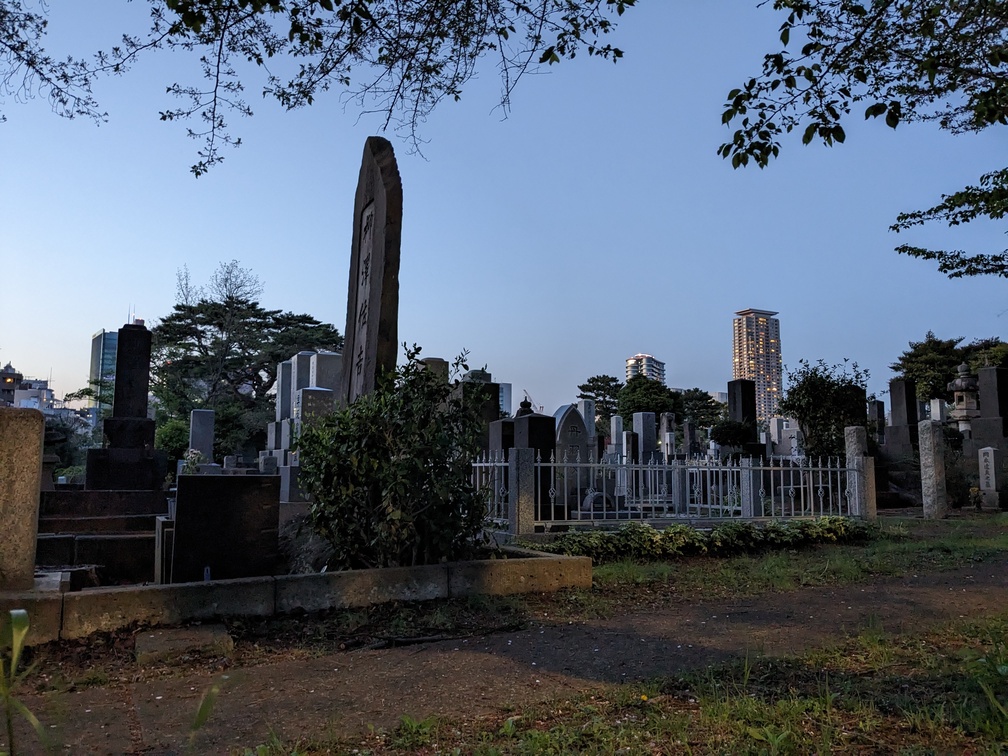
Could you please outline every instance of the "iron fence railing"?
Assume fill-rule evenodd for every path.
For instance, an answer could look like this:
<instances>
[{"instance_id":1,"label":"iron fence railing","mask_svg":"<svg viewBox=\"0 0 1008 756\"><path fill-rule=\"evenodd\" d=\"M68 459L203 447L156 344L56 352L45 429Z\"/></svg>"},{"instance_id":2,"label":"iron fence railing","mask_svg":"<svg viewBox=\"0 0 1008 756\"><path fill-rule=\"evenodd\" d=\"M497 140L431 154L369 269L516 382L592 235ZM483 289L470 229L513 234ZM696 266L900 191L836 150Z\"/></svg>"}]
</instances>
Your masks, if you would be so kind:
<instances>
[{"instance_id":1,"label":"iron fence railing","mask_svg":"<svg viewBox=\"0 0 1008 756\"><path fill-rule=\"evenodd\" d=\"M829 515L862 516L864 512L863 494L857 480L862 471L837 458L815 460L783 458L723 461L705 457L636 463L608 456L599 461L538 459L523 468L503 453L485 455L473 463L473 482L485 496L488 516L495 526L513 531L550 530L556 526L626 520L662 521L818 517ZM524 488L531 509L522 528L516 528L513 521L518 515L518 490Z\"/></svg>"}]
</instances>

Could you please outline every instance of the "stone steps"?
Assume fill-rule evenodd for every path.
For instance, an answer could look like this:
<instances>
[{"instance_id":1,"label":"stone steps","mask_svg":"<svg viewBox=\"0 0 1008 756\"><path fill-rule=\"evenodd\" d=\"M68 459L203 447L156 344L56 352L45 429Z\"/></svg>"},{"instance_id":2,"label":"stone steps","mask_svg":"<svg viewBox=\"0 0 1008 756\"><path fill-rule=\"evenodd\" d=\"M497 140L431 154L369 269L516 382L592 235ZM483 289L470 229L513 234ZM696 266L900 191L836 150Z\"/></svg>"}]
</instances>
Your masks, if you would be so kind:
<instances>
[{"instance_id":1,"label":"stone steps","mask_svg":"<svg viewBox=\"0 0 1008 756\"><path fill-rule=\"evenodd\" d=\"M123 515L87 516L47 516L39 518L38 527L38 533L116 534L121 533L154 532L157 514L127 514Z\"/></svg>"}]
</instances>

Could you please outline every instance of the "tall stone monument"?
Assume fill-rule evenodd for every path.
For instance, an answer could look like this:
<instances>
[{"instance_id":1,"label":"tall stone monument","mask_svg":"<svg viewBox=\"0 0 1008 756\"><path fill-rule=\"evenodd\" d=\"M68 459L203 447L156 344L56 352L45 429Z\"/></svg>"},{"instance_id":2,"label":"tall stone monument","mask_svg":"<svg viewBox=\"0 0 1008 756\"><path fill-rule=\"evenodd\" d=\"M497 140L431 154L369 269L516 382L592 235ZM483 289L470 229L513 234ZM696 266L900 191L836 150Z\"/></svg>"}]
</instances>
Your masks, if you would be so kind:
<instances>
[{"instance_id":1,"label":"tall stone monument","mask_svg":"<svg viewBox=\"0 0 1008 756\"><path fill-rule=\"evenodd\" d=\"M380 137L369 137L366 141L355 199L353 235L349 275L340 401L347 405L374 388L376 379L383 371L395 369L398 350L398 282L403 201L401 180L390 141Z\"/></svg>"}]
</instances>

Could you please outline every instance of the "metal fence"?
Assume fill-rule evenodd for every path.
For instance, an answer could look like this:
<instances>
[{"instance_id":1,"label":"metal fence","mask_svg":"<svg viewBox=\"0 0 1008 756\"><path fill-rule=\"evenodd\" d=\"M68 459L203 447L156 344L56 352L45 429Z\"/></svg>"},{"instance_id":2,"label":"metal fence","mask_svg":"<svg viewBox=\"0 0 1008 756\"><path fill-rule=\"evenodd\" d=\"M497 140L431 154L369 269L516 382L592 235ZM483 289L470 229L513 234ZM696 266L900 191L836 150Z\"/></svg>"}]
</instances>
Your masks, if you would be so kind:
<instances>
[{"instance_id":1,"label":"metal fence","mask_svg":"<svg viewBox=\"0 0 1008 756\"><path fill-rule=\"evenodd\" d=\"M783 458L725 461L703 457L634 463L610 456L598 462L536 458L519 465L513 450L510 459L501 453L482 457L473 463L473 482L485 496L488 515L496 527L516 532L544 531L588 523L599 524L626 520L661 521L816 517L828 515L864 516L864 487L858 483L863 471L838 458L815 460Z\"/></svg>"}]
</instances>

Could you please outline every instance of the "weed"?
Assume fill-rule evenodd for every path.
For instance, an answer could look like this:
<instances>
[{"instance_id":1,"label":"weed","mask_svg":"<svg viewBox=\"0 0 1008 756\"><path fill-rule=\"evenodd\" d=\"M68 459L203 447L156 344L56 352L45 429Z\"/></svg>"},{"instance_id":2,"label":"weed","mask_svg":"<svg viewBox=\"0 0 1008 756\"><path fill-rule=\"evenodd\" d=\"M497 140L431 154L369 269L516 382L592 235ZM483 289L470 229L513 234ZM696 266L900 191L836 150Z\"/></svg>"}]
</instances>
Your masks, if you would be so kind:
<instances>
[{"instance_id":1,"label":"weed","mask_svg":"<svg viewBox=\"0 0 1008 756\"><path fill-rule=\"evenodd\" d=\"M414 749L430 745L437 731L438 721L436 717L432 716L418 720L408 715L403 715L396 730L393 745L398 748Z\"/></svg>"},{"instance_id":2,"label":"weed","mask_svg":"<svg viewBox=\"0 0 1008 756\"><path fill-rule=\"evenodd\" d=\"M0 658L0 700L3 706L5 718L8 750L10 756L15 756L17 751L14 727L14 714L19 714L33 727L40 742L48 749L49 745L47 733L37 718L16 695L16 691L30 670L18 671L20 659L23 652L30 624L26 610L9 610L9 622L4 624L4 636L0 642L0 648L9 648L9 659Z\"/></svg>"}]
</instances>

